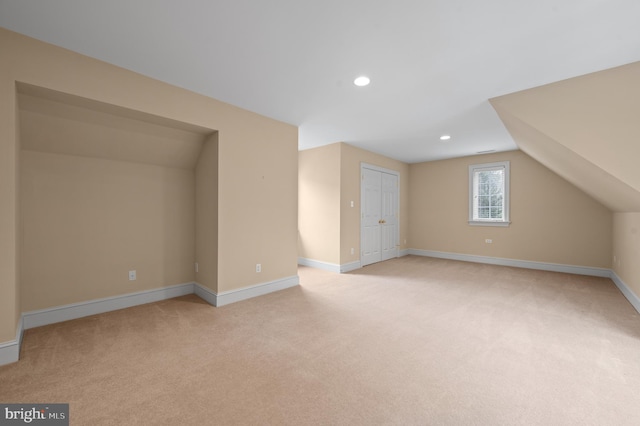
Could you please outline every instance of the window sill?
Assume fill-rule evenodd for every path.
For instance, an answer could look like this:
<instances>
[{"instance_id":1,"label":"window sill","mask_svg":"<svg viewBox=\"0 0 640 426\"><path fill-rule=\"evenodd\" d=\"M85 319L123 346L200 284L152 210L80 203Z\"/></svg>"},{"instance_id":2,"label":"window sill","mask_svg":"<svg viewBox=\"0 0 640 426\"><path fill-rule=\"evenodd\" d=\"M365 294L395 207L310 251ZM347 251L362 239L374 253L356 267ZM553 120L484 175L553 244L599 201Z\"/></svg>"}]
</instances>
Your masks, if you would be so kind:
<instances>
[{"instance_id":1,"label":"window sill","mask_svg":"<svg viewBox=\"0 0 640 426\"><path fill-rule=\"evenodd\" d=\"M506 227L510 226L511 222L507 221L502 222L494 221L468 221L469 225L474 226L479 226Z\"/></svg>"}]
</instances>

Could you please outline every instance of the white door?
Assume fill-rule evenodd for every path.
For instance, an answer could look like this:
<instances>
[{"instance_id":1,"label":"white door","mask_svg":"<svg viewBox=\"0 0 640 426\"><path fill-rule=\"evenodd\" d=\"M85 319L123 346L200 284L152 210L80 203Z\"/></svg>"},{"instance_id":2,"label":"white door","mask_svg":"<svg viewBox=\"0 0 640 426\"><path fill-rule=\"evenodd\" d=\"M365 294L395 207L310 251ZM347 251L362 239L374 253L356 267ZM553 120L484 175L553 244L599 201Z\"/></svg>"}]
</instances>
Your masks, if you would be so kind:
<instances>
[{"instance_id":1,"label":"white door","mask_svg":"<svg viewBox=\"0 0 640 426\"><path fill-rule=\"evenodd\" d=\"M381 230L381 260L386 260L397 257L398 229L398 176L396 175L381 172Z\"/></svg>"},{"instance_id":2,"label":"white door","mask_svg":"<svg viewBox=\"0 0 640 426\"><path fill-rule=\"evenodd\" d=\"M361 266L397 257L398 229L398 175L363 167L362 172L361 203L362 208L361 221Z\"/></svg>"},{"instance_id":3,"label":"white door","mask_svg":"<svg viewBox=\"0 0 640 426\"><path fill-rule=\"evenodd\" d=\"M362 213L361 218L361 266L381 261L381 197L381 173L374 170L363 168L362 173L361 202Z\"/></svg>"}]
</instances>

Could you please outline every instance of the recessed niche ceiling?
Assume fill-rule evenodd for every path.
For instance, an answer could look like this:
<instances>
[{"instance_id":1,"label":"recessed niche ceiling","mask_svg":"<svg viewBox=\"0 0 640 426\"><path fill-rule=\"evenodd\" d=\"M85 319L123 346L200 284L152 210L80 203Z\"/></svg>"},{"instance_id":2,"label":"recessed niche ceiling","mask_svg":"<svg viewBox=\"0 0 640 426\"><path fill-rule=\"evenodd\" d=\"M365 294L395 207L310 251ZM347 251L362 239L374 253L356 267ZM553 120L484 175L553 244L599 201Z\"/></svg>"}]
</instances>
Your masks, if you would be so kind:
<instances>
[{"instance_id":1,"label":"recessed niche ceiling","mask_svg":"<svg viewBox=\"0 0 640 426\"><path fill-rule=\"evenodd\" d=\"M21 148L25 150L70 155L91 157L189 169L194 168L205 139L213 130L109 104L26 84L18 84L18 96Z\"/></svg>"}]
</instances>

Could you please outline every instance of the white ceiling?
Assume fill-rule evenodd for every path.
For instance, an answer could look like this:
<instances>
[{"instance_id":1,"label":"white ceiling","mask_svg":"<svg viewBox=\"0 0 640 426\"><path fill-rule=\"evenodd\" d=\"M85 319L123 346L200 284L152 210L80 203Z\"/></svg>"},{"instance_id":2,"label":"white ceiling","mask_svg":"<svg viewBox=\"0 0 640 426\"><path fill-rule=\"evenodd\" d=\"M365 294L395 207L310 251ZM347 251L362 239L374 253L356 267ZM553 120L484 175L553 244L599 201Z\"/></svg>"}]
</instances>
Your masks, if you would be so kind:
<instances>
[{"instance_id":1,"label":"white ceiling","mask_svg":"<svg viewBox=\"0 0 640 426\"><path fill-rule=\"evenodd\" d=\"M298 126L300 150L341 141L409 163L468 155L487 150L506 151L517 148L487 100L492 97L640 60L640 0L396 0L392 1L350 0L226 0L120 0L98 1L76 0L0 0L0 26ZM353 85L354 78L363 74L371 77L371 85L362 89ZM445 132L453 137L449 142L441 142L438 137Z\"/></svg>"}]
</instances>

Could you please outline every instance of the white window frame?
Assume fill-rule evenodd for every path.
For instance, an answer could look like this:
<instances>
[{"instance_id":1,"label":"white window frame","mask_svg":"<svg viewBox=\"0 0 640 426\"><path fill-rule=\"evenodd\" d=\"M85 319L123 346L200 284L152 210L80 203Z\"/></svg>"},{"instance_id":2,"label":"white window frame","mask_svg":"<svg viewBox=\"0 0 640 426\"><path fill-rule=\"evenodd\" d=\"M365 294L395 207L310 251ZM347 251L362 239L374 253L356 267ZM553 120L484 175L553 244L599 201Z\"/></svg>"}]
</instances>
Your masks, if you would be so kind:
<instances>
[{"instance_id":1,"label":"white window frame","mask_svg":"<svg viewBox=\"0 0 640 426\"><path fill-rule=\"evenodd\" d=\"M469 224L476 226L501 226L505 227L510 225L510 162L508 161L469 165ZM473 210L474 199L476 195L474 192L474 174L479 171L504 170L503 203L503 218L498 220L494 219L474 219Z\"/></svg>"}]
</instances>

